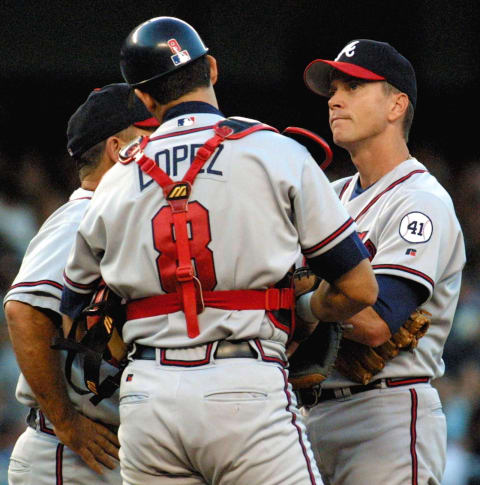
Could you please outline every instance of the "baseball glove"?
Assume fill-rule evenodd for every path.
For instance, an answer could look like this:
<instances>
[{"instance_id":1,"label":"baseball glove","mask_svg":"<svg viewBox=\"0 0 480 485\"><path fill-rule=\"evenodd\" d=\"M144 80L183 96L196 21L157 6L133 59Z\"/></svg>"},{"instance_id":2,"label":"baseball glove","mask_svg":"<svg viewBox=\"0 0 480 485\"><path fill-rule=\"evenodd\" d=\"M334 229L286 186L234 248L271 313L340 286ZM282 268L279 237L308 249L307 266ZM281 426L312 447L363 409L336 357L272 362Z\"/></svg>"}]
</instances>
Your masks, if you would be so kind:
<instances>
[{"instance_id":1,"label":"baseball glove","mask_svg":"<svg viewBox=\"0 0 480 485\"><path fill-rule=\"evenodd\" d=\"M94 393L94 396L89 400L96 405L104 398L109 397L115 392L119 385L121 374L126 363L127 347L121 336L122 329L125 322L125 306L121 302L121 298L112 291L102 280L93 295L90 305L84 309L79 317L75 319L66 337L56 337L51 348L68 351L65 366L65 374L68 382L77 393L82 394ZM78 354L83 355L84 382L87 389L83 389L72 381L72 364ZM120 370L115 375L107 377L100 383L100 368L103 360Z\"/></svg>"},{"instance_id":2,"label":"baseball glove","mask_svg":"<svg viewBox=\"0 0 480 485\"><path fill-rule=\"evenodd\" d=\"M296 327L293 340L301 343L297 350L289 360L289 380L294 390L309 388L316 386L326 379L333 368L340 344L342 333L340 325L336 323L321 322L313 325L303 322L296 314ZM297 268L293 274L293 282L297 299L308 292L313 291L318 287L320 280L308 267ZM313 332L310 330L317 325Z\"/></svg>"},{"instance_id":3,"label":"baseball glove","mask_svg":"<svg viewBox=\"0 0 480 485\"><path fill-rule=\"evenodd\" d=\"M430 313L420 309L415 311L393 336L385 343L375 348L352 341L347 339L343 339L341 345L335 364L335 368L342 374L351 380L365 385L369 383L375 375L381 371L385 366L387 361L392 359L398 355L400 351L412 351L417 347L419 339L423 337L427 332L430 324Z\"/></svg>"}]
</instances>

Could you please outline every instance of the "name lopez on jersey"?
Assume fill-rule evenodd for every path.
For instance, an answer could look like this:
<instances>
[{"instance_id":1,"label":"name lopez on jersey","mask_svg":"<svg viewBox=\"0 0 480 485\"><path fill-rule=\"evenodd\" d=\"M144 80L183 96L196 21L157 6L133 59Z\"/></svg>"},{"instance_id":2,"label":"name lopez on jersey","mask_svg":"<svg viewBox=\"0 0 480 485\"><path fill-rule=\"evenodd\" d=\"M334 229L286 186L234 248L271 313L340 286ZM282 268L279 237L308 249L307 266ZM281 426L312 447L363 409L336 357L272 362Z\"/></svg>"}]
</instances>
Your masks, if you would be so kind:
<instances>
[{"instance_id":1,"label":"name lopez on jersey","mask_svg":"<svg viewBox=\"0 0 480 485\"><path fill-rule=\"evenodd\" d=\"M152 158L155 162L168 176L173 177L183 176L193 162L197 151L203 144L183 144L167 148L155 153ZM218 180L225 181L225 175L224 170L220 170L217 163L219 155L223 152L224 146L220 145L216 152L206 164L199 172L199 177L206 176ZM153 180L145 176L139 166L140 189L143 190L151 184Z\"/></svg>"}]
</instances>

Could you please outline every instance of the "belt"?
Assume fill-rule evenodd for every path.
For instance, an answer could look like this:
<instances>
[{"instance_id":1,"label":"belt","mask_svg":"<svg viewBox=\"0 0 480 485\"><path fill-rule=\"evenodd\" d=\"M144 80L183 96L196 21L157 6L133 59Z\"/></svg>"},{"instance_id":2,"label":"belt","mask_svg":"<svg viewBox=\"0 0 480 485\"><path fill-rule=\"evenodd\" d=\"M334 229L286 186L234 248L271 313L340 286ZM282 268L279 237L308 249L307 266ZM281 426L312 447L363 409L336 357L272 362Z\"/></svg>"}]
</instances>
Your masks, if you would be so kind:
<instances>
[{"instance_id":1,"label":"belt","mask_svg":"<svg viewBox=\"0 0 480 485\"><path fill-rule=\"evenodd\" d=\"M247 341L238 341L220 340L214 354L214 359L241 358L252 358L257 359L257 353ZM131 357L132 359L151 360L156 360L156 348L142 345L136 343L136 349Z\"/></svg>"},{"instance_id":2,"label":"belt","mask_svg":"<svg viewBox=\"0 0 480 485\"><path fill-rule=\"evenodd\" d=\"M322 402L335 399L347 398L353 395L375 389L386 388L392 388L421 383L428 383L431 377L425 376L418 377L398 378L384 378L376 380L366 385L357 385L349 387L330 389L323 389L319 386L315 386L307 389L300 389L295 391L299 406L311 407Z\"/></svg>"}]
</instances>

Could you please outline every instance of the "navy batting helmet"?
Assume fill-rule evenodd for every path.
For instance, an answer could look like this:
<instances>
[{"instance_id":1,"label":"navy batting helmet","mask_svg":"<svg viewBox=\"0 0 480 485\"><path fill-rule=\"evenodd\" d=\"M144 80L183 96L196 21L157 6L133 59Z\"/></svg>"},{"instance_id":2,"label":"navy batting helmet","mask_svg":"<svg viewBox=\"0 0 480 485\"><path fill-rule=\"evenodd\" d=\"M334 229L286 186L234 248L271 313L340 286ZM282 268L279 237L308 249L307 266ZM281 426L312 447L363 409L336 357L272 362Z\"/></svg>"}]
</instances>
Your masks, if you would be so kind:
<instances>
[{"instance_id":1,"label":"navy batting helmet","mask_svg":"<svg viewBox=\"0 0 480 485\"><path fill-rule=\"evenodd\" d=\"M122 74L126 82L132 87L138 87L152 80L156 79L182 67L207 53L208 49L194 28L182 20L172 17L157 17L142 23L133 30L124 41L120 54L120 65Z\"/></svg>"}]
</instances>

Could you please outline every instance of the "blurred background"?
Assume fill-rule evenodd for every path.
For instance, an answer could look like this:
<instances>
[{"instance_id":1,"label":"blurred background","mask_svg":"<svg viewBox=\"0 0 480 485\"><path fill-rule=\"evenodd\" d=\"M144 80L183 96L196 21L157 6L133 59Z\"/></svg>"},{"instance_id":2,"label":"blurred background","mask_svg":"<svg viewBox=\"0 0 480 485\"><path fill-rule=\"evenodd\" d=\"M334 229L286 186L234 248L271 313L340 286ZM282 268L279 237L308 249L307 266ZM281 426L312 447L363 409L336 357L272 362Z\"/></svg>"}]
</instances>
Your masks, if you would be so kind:
<instances>
[{"instance_id":1,"label":"blurred background","mask_svg":"<svg viewBox=\"0 0 480 485\"><path fill-rule=\"evenodd\" d=\"M220 75L216 90L221 108L226 116L238 115L257 118L282 130L288 126L301 126L317 132L331 143L325 100L308 91L302 80L304 67L314 58L334 58L349 40L367 38L389 42L411 61L417 72L419 97L409 145L412 154L422 161L451 193L466 239L468 261L464 274L463 288L453 328L445 349L446 375L435 383L442 396L448 423L448 462L444 485L474 485L480 482L480 259L479 203L480 199L480 171L477 127L479 71L479 2L425 0L407 1L326 0L186 1L95 1L51 0L44 2L1 0L0 95L0 292L2 298L16 274L28 242L51 212L64 203L79 181L66 151L65 129L69 117L95 87L122 81L118 65L118 53L124 38L138 24L150 18L163 15L180 17L195 26L218 61ZM24 430L27 410L15 402L14 393L18 370L9 342L5 321L0 309L0 364L2 371L0 390L0 485L6 484L8 457L18 434ZM331 180L354 172L345 151L334 147L334 161L326 173Z\"/></svg>"}]
</instances>

